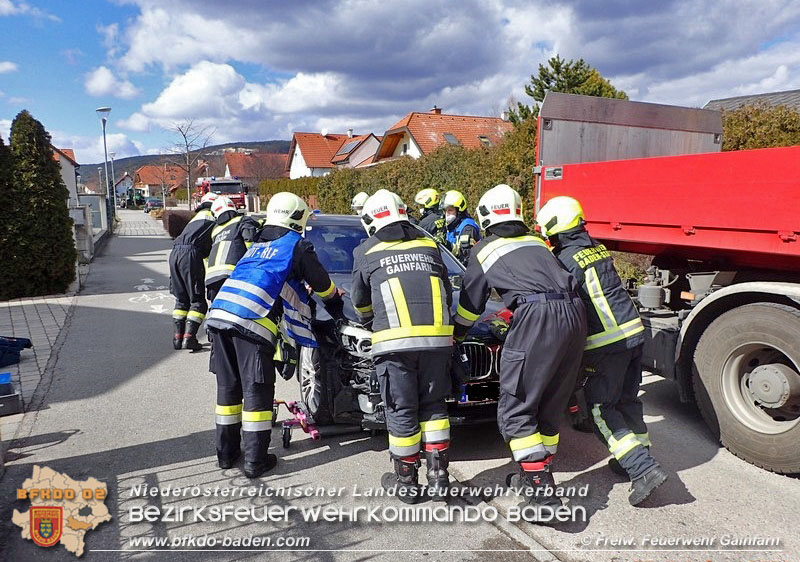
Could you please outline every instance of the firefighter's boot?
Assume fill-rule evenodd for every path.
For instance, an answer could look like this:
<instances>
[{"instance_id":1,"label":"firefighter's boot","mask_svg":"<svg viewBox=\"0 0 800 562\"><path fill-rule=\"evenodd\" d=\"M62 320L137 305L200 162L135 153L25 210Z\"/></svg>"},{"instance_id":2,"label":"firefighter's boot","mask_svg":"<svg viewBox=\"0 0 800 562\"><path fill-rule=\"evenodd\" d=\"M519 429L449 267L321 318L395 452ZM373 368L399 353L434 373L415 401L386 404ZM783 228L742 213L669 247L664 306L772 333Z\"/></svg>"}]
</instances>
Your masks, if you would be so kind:
<instances>
[{"instance_id":1,"label":"firefighter's boot","mask_svg":"<svg viewBox=\"0 0 800 562\"><path fill-rule=\"evenodd\" d=\"M184 333L186 325L186 321L182 319L174 321L175 327L175 331L173 339L173 346L175 350L180 350L182 347L184 337Z\"/></svg>"},{"instance_id":2,"label":"firefighter's boot","mask_svg":"<svg viewBox=\"0 0 800 562\"><path fill-rule=\"evenodd\" d=\"M183 347L192 351L197 351L202 349L203 347L197 339L196 335L201 324L191 321L187 321L186 330L184 336Z\"/></svg>"},{"instance_id":3,"label":"firefighter's boot","mask_svg":"<svg viewBox=\"0 0 800 562\"><path fill-rule=\"evenodd\" d=\"M425 456L427 467L428 493L434 501L447 501L450 491L450 485L448 468L449 464L449 442L433 444L426 444L425 449Z\"/></svg>"},{"instance_id":4,"label":"firefighter's boot","mask_svg":"<svg viewBox=\"0 0 800 562\"><path fill-rule=\"evenodd\" d=\"M631 484L629 499L631 505L637 505L646 499L655 489L666 481L668 474L658 464L654 468L642 476L633 480Z\"/></svg>"},{"instance_id":5,"label":"firefighter's boot","mask_svg":"<svg viewBox=\"0 0 800 562\"><path fill-rule=\"evenodd\" d=\"M392 457L394 472L390 472L384 473L381 479L381 484L384 489L388 491L393 491L394 495L403 502L409 504L414 504L418 502L421 496L421 490L418 484L418 468L421 464L418 452L416 455L408 457Z\"/></svg>"},{"instance_id":6,"label":"firefighter's boot","mask_svg":"<svg viewBox=\"0 0 800 562\"><path fill-rule=\"evenodd\" d=\"M507 484L513 487L518 487L526 500L519 503L520 514L523 519L529 522L541 524L549 524L554 522L558 508L562 507L562 501L556 494L556 485L550 469L551 456L543 461L533 462L519 462L520 469L518 474L512 474L507 477Z\"/></svg>"}]
</instances>

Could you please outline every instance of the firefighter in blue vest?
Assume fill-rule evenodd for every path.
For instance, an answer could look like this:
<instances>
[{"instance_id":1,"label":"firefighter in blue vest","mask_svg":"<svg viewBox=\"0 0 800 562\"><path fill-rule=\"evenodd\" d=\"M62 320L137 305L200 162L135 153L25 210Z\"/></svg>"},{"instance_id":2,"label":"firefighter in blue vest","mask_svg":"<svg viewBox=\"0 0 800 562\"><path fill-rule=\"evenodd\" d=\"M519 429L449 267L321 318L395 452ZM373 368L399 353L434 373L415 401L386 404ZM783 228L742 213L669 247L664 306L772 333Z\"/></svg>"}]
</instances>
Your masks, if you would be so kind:
<instances>
[{"instance_id":1,"label":"firefighter in blue vest","mask_svg":"<svg viewBox=\"0 0 800 562\"><path fill-rule=\"evenodd\" d=\"M343 319L341 295L320 263L311 243L303 238L309 210L305 202L295 194L283 192L274 195L267 204L265 226L220 289L211 305L206 323L212 345L211 370L216 374L217 388L216 415L216 450L220 468L231 468L241 453L241 441L244 449L244 475L254 479L273 468L278 459L268 451L272 426L275 373L273 358L280 331L300 346L314 347L318 345L310 325L313 313L305 283L322 299L328 311L334 319Z\"/></svg>"},{"instance_id":2,"label":"firefighter in blue vest","mask_svg":"<svg viewBox=\"0 0 800 562\"><path fill-rule=\"evenodd\" d=\"M214 217L210 209L214 200L219 196L210 191L203 196L194 216L175 240L169 259L170 277L170 291L176 300L173 315L175 330L173 341L174 349L178 350L183 347L195 351L203 349L196 336L208 308L205 292L205 266L204 261L209 255L212 245L212 230L215 224Z\"/></svg>"},{"instance_id":3,"label":"firefighter in blue vest","mask_svg":"<svg viewBox=\"0 0 800 562\"><path fill-rule=\"evenodd\" d=\"M450 389L449 364L453 344L450 311L452 292L447 270L437 244L408 221L406 207L396 194L382 188L367 200L361 218L369 237L353 251L354 265L351 298L355 309L363 321L372 320L372 352L384 406L389 437L389 450L394 472L384 474L381 481L383 488L394 490L401 501L414 504L426 494L437 500L446 500L449 488L449 462L450 424L445 401ZM421 450L426 458L428 487L425 491L417 485Z\"/></svg>"},{"instance_id":4,"label":"firefighter in blue vest","mask_svg":"<svg viewBox=\"0 0 800 562\"><path fill-rule=\"evenodd\" d=\"M585 395L591 409L595 431L613 455L608 465L616 472L628 476L631 481L630 504L638 505L666 480L667 474L649 453L650 442L638 393L642 378L641 362L645 328L633 303L615 269L613 259L606 247L595 240L586 231L583 211L578 201L571 197L559 196L548 201L536 215L536 221L553 246L554 254L580 284L578 291L587 306L588 332L584 355Z\"/></svg>"},{"instance_id":5,"label":"firefighter in blue vest","mask_svg":"<svg viewBox=\"0 0 800 562\"><path fill-rule=\"evenodd\" d=\"M461 340L483 311L491 289L495 289L508 309L513 311L513 319L507 331L499 365L500 393L498 404L498 422L501 433L510 448L513 460L518 463L519 473L507 477L507 483L524 489L527 500L521 507L527 507L523 514L544 513L527 519L543 520L561 505L561 499L554 494L555 482L550 466L558 447L560 423L577 380L586 333L586 308L577 293L577 282L557 261L541 238L531 233L523 221L521 197L509 185L501 184L486 192L479 202L476 215L487 235L472 250L464 278L456 314L456 340Z\"/></svg>"},{"instance_id":6,"label":"firefighter in blue vest","mask_svg":"<svg viewBox=\"0 0 800 562\"><path fill-rule=\"evenodd\" d=\"M441 206L446 229L445 233L446 245L450 250L465 266L468 262L471 248L481 239L480 230L477 223L471 218L467 210L467 203L463 194L459 191L451 190L445 193L441 201Z\"/></svg>"},{"instance_id":7,"label":"firefighter in blue vest","mask_svg":"<svg viewBox=\"0 0 800 562\"><path fill-rule=\"evenodd\" d=\"M213 301L219 289L232 272L240 258L244 255L247 249L252 243L258 231L261 227L255 220L248 216L239 214L235 203L229 198L225 196L220 196L213 203L211 210L216 220L216 224L212 230L212 245L207 264L205 282L208 300Z\"/></svg>"}]
</instances>

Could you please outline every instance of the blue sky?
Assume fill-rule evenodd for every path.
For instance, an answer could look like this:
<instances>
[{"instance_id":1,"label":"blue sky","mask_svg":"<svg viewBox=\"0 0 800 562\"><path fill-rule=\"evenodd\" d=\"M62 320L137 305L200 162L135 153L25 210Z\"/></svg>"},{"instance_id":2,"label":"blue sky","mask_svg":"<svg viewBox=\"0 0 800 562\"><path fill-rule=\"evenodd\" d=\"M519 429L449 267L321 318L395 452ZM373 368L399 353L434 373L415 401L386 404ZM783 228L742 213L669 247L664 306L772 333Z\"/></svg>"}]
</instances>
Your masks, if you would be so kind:
<instances>
[{"instance_id":1,"label":"blue sky","mask_svg":"<svg viewBox=\"0 0 800 562\"><path fill-rule=\"evenodd\" d=\"M567 58L584 58L636 100L700 107L712 98L800 88L800 3L787 0L720 0L712 2L673 0L647 3L631 0L582 1L526 0L397 1L341 0L296 1L244 0L222 3L212 0L82 0L78 1L0 0L0 134L6 140L11 119L24 107L46 125L57 146L75 149L79 162L92 163L102 159L101 127L93 109L104 104L112 107L108 142L120 157L158 151L172 144L171 126L188 119L214 133L213 141L289 139L293 131L382 132L409 111L426 111L435 103L449 113L497 116L512 99L527 100L522 87L540 63L557 53Z\"/></svg>"}]
</instances>

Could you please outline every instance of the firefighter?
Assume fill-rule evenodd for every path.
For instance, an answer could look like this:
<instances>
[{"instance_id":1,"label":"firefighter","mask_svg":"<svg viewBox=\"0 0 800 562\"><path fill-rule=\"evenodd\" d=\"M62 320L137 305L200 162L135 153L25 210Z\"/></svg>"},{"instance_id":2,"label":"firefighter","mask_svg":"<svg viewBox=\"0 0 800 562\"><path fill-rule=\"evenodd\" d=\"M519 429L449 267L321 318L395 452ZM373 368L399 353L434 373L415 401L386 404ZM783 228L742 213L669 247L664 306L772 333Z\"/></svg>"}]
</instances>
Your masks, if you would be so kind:
<instances>
[{"instance_id":1,"label":"firefighter","mask_svg":"<svg viewBox=\"0 0 800 562\"><path fill-rule=\"evenodd\" d=\"M232 272L236 264L252 243L260 227L258 223L250 217L238 213L235 203L228 197L220 196L213 203L211 210L217 223L212 230L212 245L208 260L205 279L206 292L209 301L213 301L219 289Z\"/></svg>"},{"instance_id":2,"label":"firefighter","mask_svg":"<svg viewBox=\"0 0 800 562\"><path fill-rule=\"evenodd\" d=\"M537 515L543 508L556 509L562 504L554 494L555 485L550 466L558 445L561 419L578 376L586 329L585 307L577 292L577 282L555 259L542 239L529 231L522 219L522 206L519 194L509 186L501 184L487 191L479 201L476 215L487 236L472 248L456 313L456 341L460 341L483 311L491 289L495 289L502 298L506 307L513 312L513 319L507 331L499 368L500 390L498 405L498 422L501 434L510 447L513 459L518 463L519 473L508 477L506 483L524 487L527 500L519 507L530 507Z\"/></svg>"},{"instance_id":3,"label":"firefighter","mask_svg":"<svg viewBox=\"0 0 800 562\"><path fill-rule=\"evenodd\" d=\"M170 291L176 301L173 313L175 328L173 343L174 349L178 350L183 347L195 351L203 349L196 336L208 308L204 288L205 268L204 261L210 254L212 243L212 230L215 224L213 215L210 209L214 200L219 196L210 191L203 196L194 216L175 240L169 259L170 275Z\"/></svg>"},{"instance_id":4,"label":"firefighter","mask_svg":"<svg viewBox=\"0 0 800 562\"><path fill-rule=\"evenodd\" d=\"M353 213L360 216L365 203L369 196L367 193L362 191L358 193L352 198L351 203L351 209Z\"/></svg>"},{"instance_id":5,"label":"firefighter","mask_svg":"<svg viewBox=\"0 0 800 562\"><path fill-rule=\"evenodd\" d=\"M268 453L273 417L275 370L273 359L280 324L283 332L298 345L316 347L317 343L310 326L312 311L305 283L322 298L329 313L335 318L342 318L342 297L318 260L312 244L303 238L309 210L305 202L294 194L283 192L273 196L267 204L265 226L220 289L211 305L206 324L212 344L211 370L215 373L217 385L216 416L216 448L219 468L230 468L241 454L240 440L244 446L244 474L249 478L256 478L274 467L277 462L276 456Z\"/></svg>"},{"instance_id":6,"label":"firefighter","mask_svg":"<svg viewBox=\"0 0 800 562\"><path fill-rule=\"evenodd\" d=\"M560 196L550 200L539 211L535 219L552 244L554 253L564 266L581 284L578 290L587 307L588 331L584 354L585 395L591 409L595 431L613 455L608 465L616 472L627 475L632 482L629 503L638 505L666 480L667 474L649 453L650 442L638 393L642 378L641 360L644 341L644 327L633 303L615 269L613 259L606 247L595 240L586 231L583 211L578 201L570 197Z\"/></svg>"},{"instance_id":7,"label":"firefighter","mask_svg":"<svg viewBox=\"0 0 800 562\"><path fill-rule=\"evenodd\" d=\"M438 245L408 222L406 206L396 194L382 188L367 200L361 220L369 237L354 250L354 265L351 297L355 309L362 320L372 320L372 352L385 410L389 439L389 451L395 472L384 474L380 482L385 489L395 491L399 499L407 503L415 503L427 493L437 500L446 500L449 488L449 461L450 425L445 401L450 389L448 364L452 351L453 328L449 312L452 299L452 287ZM428 488L424 490L417 485L421 448L426 459Z\"/></svg>"},{"instance_id":8,"label":"firefighter","mask_svg":"<svg viewBox=\"0 0 800 562\"><path fill-rule=\"evenodd\" d=\"M444 244L445 240L445 221L439 206L440 200L440 195L435 189L427 188L418 192L415 196L415 202L420 206L420 215L419 226L432 235L437 242Z\"/></svg>"},{"instance_id":9,"label":"firefighter","mask_svg":"<svg viewBox=\"0 0 800 562\"><path fill-rule=\"evenodd\" d=\"M470 216L467 210L467 203L463 194L459 191L451 190L445 193L441 201L446 227L445 233L446 245L450 250L465 266L468 262L471 248L481 239L480 230L477 224Z\"/></svg>"}]
</instances>

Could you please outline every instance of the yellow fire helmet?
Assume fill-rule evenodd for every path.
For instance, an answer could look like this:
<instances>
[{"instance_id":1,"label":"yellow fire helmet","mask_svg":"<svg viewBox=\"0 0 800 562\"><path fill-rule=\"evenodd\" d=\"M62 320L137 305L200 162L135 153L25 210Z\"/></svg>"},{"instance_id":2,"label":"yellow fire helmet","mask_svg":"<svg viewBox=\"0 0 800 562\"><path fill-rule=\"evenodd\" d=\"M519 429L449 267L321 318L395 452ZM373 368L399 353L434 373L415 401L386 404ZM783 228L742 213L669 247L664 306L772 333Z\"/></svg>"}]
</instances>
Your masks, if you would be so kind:
<instances>
[{"instance_id":1,"label":"yellow fire helmet","mask_svg":"<svg viewBox=\"0 0 800 562\"><path fill-rule=\"evenodd\" d=\"M418 192L415 196L414 200L417 205L424 209L432 208L438 205L440 198L438 191L432 188L426 188Z\"/></svg>"},{"instance_id":2,"label":"yellow fire helmet","mask_svg":"<svg viewBox=\"0 0 800 562\"><path fill-rule=\"evenodd\" d=\"M460 212L466 211L467 206L467 202L464 196L461 192L454 190L449 190L444 195L441 201L441 208L454 207Z\"/></svg>"},{"instance_id":3,"label":"yellow fire helmet","mask_svg":"<svg viewBox=\"0 0 800 562\"><path fill-rule=\"evenodd\" d=\"M540 226L543 234L548 237L558 234L579 226L584 219L584 214L581 205L576 199L566 196L558 196L551 199L544 205L540 209L535 218L536 223Z\"/></svg>"}]
</instances>

